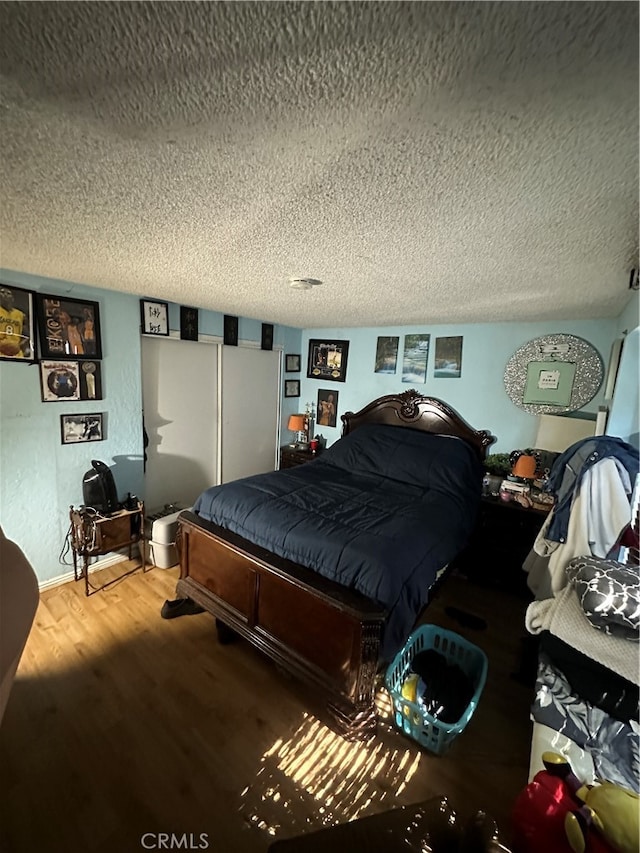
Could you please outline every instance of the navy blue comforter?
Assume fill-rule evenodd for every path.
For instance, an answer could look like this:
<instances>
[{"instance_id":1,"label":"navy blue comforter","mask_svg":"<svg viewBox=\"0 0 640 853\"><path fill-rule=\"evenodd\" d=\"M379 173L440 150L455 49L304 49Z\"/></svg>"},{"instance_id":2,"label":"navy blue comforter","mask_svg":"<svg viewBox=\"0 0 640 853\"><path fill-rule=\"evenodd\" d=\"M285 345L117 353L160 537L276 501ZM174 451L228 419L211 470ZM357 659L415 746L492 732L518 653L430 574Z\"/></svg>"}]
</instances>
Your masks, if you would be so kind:
<instances>
[{"instance_id":1,"label":"navy blue comforter","mask_svg":"<svg viewBox=\"0 0 640 853\"><path fill-rule=\"evenodd\" d=\"M388 610L383 646L383 658L390 659L404 642L426 600L437 573L464 547L474 524L481 491L483 469L474 452L461 438L425 434L414 430L381 425L363 425L308 463L293 468L248 477L206 490L194 504L195 513L283 557L307 567L378 602Z\"/></svg>"}]
</instances>

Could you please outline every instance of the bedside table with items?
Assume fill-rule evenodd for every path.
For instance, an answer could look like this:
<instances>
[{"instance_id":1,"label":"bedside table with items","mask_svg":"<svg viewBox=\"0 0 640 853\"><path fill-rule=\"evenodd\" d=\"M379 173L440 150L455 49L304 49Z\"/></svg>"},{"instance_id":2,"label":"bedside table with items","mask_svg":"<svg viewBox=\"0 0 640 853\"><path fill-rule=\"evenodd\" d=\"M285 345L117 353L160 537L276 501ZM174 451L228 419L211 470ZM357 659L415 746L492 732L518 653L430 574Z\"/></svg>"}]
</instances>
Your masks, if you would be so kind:
<instances>
[{"instance_id":1,"label":"bedside table with items","mask_svg":"<svg viewBox=\"0 0 640 853\"><path fill-rule=\"evenodd\" d=\"M280 470L291 468L317 458L318 452L314 453L309 449L296 448L289 445L285 445L280 448L280 462L279 466Z\"/></svg>"},{"instance_id":2,"label":"bedside table with items","mask_svg":"<svg viewBox=\"0 0 640 853\"><path fill-rule=\"evenodd\" d=\"M455 561L456 566L471 579L479 583L529 595L526 583L526 575L522 566L550 510L524 507L514 500L507 502L498 497L482 496L476 525L469 542L463 553Z\"/></svg>"}]
</instances>

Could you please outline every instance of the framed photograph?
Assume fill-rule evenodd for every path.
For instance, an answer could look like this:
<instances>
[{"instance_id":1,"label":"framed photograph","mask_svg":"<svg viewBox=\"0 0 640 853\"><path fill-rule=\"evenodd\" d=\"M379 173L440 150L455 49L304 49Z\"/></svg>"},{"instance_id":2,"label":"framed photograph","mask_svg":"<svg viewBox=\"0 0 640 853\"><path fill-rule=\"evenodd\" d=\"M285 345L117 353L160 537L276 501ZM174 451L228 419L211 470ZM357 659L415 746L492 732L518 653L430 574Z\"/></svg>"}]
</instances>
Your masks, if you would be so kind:
<instances>
[{"instance_id":1,"label":"framed photograph","mask_svg":"<svg viewBox=\"0 0 640 853\"><path fill-rule=\"evenodd\" d=\"M35 331L34 294L30 291L0 283L0 359L25 364L32 363L35 358Z\"/></svg>"},{"instance_id":2,"label":"framed photograph","mask_svg":"<svg viewBox=\"0 0 640 853\"><path fill-rule=\"evenodd\" d=\"M223 343L227 345L238 346L238 316L224 315L223 328Z\"/></svg>"},{"instance_id":3,"label":"framed photograph","mask_svg":"<svg viewBox=\"0 0 640 853\"><path fill-rule=\"evenodd\" d=\"M80 400L80 379L79 362L63 361L47 361L40 361L42 402L59 402Z\"/></svg>"},{"instance_id":4,"label":"framed photograph","mask_svg":"<svg viewBox=\"0 0 640 853\"><path fill-rule=\"evenodd\" d=\"M79 375L80 385L80 400L103 400L101 369L101 363L97 361L84 361L80 363Z\"/></svg>"},{"instance_id":5,"label":"framed photograph","mask_svg":"<svg viewBox=\"0 0 640 853\"><path fill-rule=\"evenodd\" d=\"M461 378L462 336L453 336L451 337L437 337L435 344L435 355L434 378Z\"/></svg>"},{"instance_id":6,"label":"framed photograph","mask_svg":"<svg viewBox=\"0 0 640 853\"><path fill-rule=\"evenodd\" d=\"M180 340L198 341L199 327L199 318L198 309L184 306L180 306Z\"/></svg>"},{"instance_id":7,"label":"framed photograph","mask_svg":"<svg viewBox=\"0 0 640 853\"><path fill-rule=\"evenodd\" d=\"M284 396L288 398L296 397L300 397L300 380L296 380L286 379L284 385Z\"/></svg>"},{"instance_id":8,"label":"framed photograph","mask_svg":"<svg viewBox=\"0 0 640 853\"><path fill-rule=\"evenodd\" d=\"M103 422L103 413L61 415L61 438L62 444L70 444L83 443L93 441L100 441L104 439Z\"/></svg>"},{"instance_id":9,"label":"framed photograph","mask_svg":"<svg viewBox=\"0 0 640 853\"><path fill-rule=\"evenodd\" d=\"M141 320L141 330L143 334L162 336L169 336L169 307L167 302L142 299L140 300Z\"/></svg>"},{"instance_id":10,"label":"framed photograph","mask_svg":"<svg viewBox=\"0 0 640 853\"><path fill-rule=\"evenodd\" d=\"M301 366L301 358L299 354L285 354L285 372L300 372Z\"/></svg>"},{"instance_id":11,"label":"framed photograph","mask_svg":"<svg viewBox=\"0 0 640 853\"><path fill-rule=\"evenodd\" d=\"M309 343L307 377L310 378L344 382L346 378L349 342L344 340L326 341L315 339L310 339Z\"/></svg>"},{"instance_id":12,"label":"framed photograph","mask_svg":"<svg viewBox=\"0 0 640 853\"><path fill-rule=\"evenodd\" d=\"M63 296L35 294L40 345L40 359L54 359L65 358L77 360L86 359L102 359L102 354L99 304L96 302Z\"/></svg>"},{"instance_id":13,"label":"framed photograph","mask_svg":"<svg viewBox=\"0 0 640 853\"><path fill-rule=\"evenodd\" d=\"M338 392L333 390L319 389L317 397L317 418L316 425L320 426L335 427L337 422Z\"/></svg>"},{"instance_id":14,"label":"framed photograph","mask_svg":"<svg viewBox=\"0 0 640 853\"><path fill-rule=\"evenodd\" d=\"M261 331L261 350L272 350L273 348L274 327L273 324L269 324L263 323Z\"/></svg>"},{"instance_id":15,"label":"framed photograph","mask_svg":"<svg viewBox=\"0 0 640 853\"><path fill-rule=\"evenodd\" d=\"M398 353L399 337L390 337L378 336L377 343L374 372L380 374L395 374L397 367L397 357Z\"/></svg>"},{"instance_id":16,"label":"framed photograph","mask_svg":"<svg viewBox=\"0 0 640 853\"><path fill-rule=\"evenodd\" d=\"M430 338L430 334L417 334L413 335L405 335L404 342L403 364L402 371L402 382L411 383L425 383Z\"/></svg>"}]
</instances>

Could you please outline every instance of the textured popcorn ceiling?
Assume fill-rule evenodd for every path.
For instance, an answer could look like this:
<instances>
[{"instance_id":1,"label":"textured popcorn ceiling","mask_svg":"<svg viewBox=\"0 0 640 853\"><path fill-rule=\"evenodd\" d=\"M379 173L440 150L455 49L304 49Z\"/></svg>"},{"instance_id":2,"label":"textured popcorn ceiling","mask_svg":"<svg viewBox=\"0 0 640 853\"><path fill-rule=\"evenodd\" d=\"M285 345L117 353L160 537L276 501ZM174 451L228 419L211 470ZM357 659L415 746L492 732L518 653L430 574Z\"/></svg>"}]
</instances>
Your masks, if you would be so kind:
<instances>
[{"instance_id":1,"label":"textured popcorn ceiling","mask_svg":"<svg viewBox=\"0 0 640 853\"><path fill-rule=\"evenodd\" d=\"M0 3L0 265L9 268L301 327L374 325L615 316L627 302L629 269L637 263L638 205L638 4L609 2L217 3L5 3ZM325 283L308 292L289 289L290 277L316 276Z\"/></svg>"}]
</instances>

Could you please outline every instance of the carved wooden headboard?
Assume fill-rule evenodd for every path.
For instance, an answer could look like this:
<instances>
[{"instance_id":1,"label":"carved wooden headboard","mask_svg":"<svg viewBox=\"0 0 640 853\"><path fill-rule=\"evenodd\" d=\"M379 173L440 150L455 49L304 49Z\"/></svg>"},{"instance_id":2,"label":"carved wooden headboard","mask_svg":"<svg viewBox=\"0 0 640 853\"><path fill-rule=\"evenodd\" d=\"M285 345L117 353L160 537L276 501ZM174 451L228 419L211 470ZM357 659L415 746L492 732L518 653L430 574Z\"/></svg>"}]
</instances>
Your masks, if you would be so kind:
<instances>
[{"instance_id":1,"label":"carved wooden headboard","mask_svg":"<svg viewBox=\"0 0 640 853\"><path fill-rule=\"evenodd\" d=\"M376 423L408 428L435 434L457 436L469 443L476 451L480 459L484 460L488 447L496 441L496 437L486 430L474 430L455 410L439 399L425 396L413 389L394 395L386 395L373 401L357 412L348 412L340 416L343 423L342 437L362 425Z\"/></svg>"}]
</instances>

